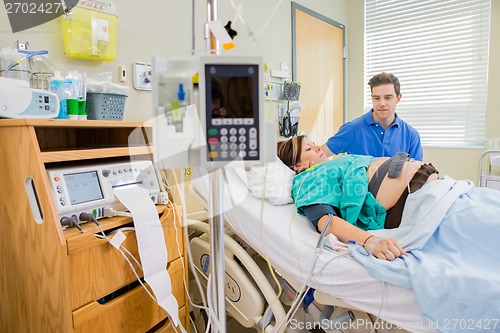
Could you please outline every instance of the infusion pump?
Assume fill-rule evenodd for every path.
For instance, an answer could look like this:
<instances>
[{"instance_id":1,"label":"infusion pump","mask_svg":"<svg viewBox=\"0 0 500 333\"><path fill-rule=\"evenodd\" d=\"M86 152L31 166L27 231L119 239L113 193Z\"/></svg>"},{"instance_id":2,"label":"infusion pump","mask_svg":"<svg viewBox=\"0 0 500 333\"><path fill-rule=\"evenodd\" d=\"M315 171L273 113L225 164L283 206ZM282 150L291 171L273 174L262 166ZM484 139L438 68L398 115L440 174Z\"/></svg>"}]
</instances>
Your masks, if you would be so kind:
<instances>
[{"instance_id":1,"label":"infusion pump","mask_svg":"<svg viewBox=\"0 0 500 333\"><path fill-rule=\"evenodd\" d=\"M71 217L79 217L81 213L91 213L97 218L104 217L104 209L109 208L120 211L126 210L113 193L116 188L125 187L142 187L147 189L151 199L155 204L163 202L163 197L152 162L147 160L118 163L97 164L78 167L66 167L47 169L48 176L52 189L53 196L60 219Z\"/></svg>"}]
</instances>

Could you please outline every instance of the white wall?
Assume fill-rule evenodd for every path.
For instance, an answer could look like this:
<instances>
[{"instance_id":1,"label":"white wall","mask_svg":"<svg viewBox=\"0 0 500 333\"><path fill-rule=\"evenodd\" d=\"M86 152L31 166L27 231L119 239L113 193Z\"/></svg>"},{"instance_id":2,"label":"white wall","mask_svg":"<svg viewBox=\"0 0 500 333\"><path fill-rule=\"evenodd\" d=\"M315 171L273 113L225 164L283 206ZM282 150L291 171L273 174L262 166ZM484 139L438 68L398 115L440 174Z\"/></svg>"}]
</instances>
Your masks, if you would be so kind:
<instances>
[{"instance_id":1,"label":"white wall","mask_svg":"<svg viewBox=\"0 0 500 333\"><path fill-rule=\"evenodd\" d=\"M29 41L31 50L48 49L49 57L56 69L63 72L74 69L88 72L90 76L106 71L112 71L116 83L120 64L130 69L127 85L131 87L132 62L139 61L150 62L153 55L165 52L187 52L191 47L191 0L157 0L133 1L115 0L119 13L117 59L111 62L95 62L68 58L64 55L61 28L58 19L23 32L12 34L5 11L0 11L0 46L14 46L16 40ZM276 5L280 4L268 27L257 37L258 47L246 37L241 23L237 22L233 26L239 33L235 40L237 48L234 52L261 52L269 68L278 68L281 62L288 62L291 68L292 55L291 46L291 2L275 0L233 0L237 6L241 3L241 12L248 25L257 33L270 17ZM346 29L347 61L347 98L346 103L347 119L353 119L363 113L363 88L366 83L363 78L363 59L364 19L363 0L299 0L298 3L345 25ZM500 30L500 0L492 0L491 30L487 127L487 137L500 136L500 114L495 96L499 94L500 80L500 63L495 60L500 59L500 40L497 35ZM478 149L424 149L425 160L433 162L442 172L456 178L468 178L477 181L477 171L478 157L482 151ZM151 92L132 90L131 95L127 98L125 114L125 120L147 120L153 116ZM206 2L197 0L195 29L197 36L196 49L204 50L203 25L206 20ZM229 0L220 0L219 5L219 19L224 22L235 19L235 12Z\"/></svg>"},{"instance_id":2,"label":"white wall","mask_svg":"<svg viewBox=\"0 0 500 333\"><path fill-rule=\"evenodd\" d=\"M0 47L9 46L14 47L16 41L29 42L30 50L49 50L48 56L56 70L63 72L74 70L85 72L91 77L101 72L112 71L114 80L117 84L119 66L123 65L130 70L126 85L131 87L132 91L126 102L125 120L140 121L149 119L153 116L151 92L134 90L132 80L132 64L137 61L150 62L153 55L169 52L189 52L192 44L192 1L184 0L155 0L135 1L113 0L118 7L117 58L110 62L98 62L67 58L64 54L60 19L55 20L19 33L12 33L6 12L0 9ZM291 66L291 1L250 0L244 1L233 0L237 7L241 2L241 14L248 25L257 33L269 19L276 5L280 5L267 27L257 38L258 46L248 38L240 21L233 22L233 28L239 32L235 40L237 47L233 53L262 53L268 67L278 69L281 62L287 62ZM348 0L320 1L303 0L296 2L348 26L347 8ZM204 33L204 24L207 20L207 5L205 1L196 0L195 17L196 49L205 50ZM217 2L219 7L218 17L224 24L229 20L234 21L235 13L230 0L222 0Z\"/></svg>"}]
</instances>

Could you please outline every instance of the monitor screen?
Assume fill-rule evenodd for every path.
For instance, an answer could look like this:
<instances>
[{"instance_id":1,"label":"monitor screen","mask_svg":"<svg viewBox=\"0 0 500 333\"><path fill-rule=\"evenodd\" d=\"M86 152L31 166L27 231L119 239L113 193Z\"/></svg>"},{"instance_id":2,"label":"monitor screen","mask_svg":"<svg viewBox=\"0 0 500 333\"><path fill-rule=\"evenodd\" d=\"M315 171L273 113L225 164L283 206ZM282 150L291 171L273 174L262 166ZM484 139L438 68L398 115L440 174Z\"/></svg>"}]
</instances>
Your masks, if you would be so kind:
<instances>
[{"instance_id":1,"label":"monitor screen","mask_svg":"<svg viewBox=\"0 0 500 333\"><path fill-rule=\"evenodd\" d=\"M249 64L244 65L222 64L206 64L205 70L206 76L206 102L207 118L217 119L224 118L235 119L242 118L258 118L258 66Z\"/></svg>"},{"instance_id":2,"label":"monitor screen","mask_svg":"<svg viewBox=\"0 0 500 333\"><path fill-rule=\"evenodd\" d=\"M81 173L65 174L64 178L69 197L72 205L103 199L103 195L99 181L97 171L90 171Z\"/></svg>"}]
</instances>

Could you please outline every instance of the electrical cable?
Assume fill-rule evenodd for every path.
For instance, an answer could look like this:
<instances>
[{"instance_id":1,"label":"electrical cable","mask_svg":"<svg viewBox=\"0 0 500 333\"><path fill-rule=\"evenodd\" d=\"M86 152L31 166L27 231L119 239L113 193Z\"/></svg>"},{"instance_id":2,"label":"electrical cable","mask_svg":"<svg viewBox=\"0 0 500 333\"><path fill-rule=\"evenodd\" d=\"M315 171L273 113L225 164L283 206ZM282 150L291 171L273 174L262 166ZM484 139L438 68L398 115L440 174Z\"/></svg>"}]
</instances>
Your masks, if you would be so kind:
<instances>
[{"instance_id":1,"label":"electrical cable","mask_svg":"<svg viewBox=\"0 0 500 333\"><path fill-rule=\"evenodd\" d=\"M121 244L117 247L112 243L110 238L106 235L99 222L95 218L93 214L87 213L80 213L80 220L89 222L93 222L97 225L100 230L101 235L95 234L95 236L99 238L104 239L111 245L119 251L119 252L126 261L131 269L137 280L146 291L151 298L157 303L158 302L156 298L143 283L136 270L125 253L122 249L123 247L129 255L134 258L134 260L142 270L142 268L135 257L125 248Z\"/></svg>"},{"instance_id":2,"label":"electrical cable","mask_svg":"<svg viewBox=\"0 0 500 333\"><path fill-rule=\"evenodd\" d=\"M283 322L278 326L278 331L286 322L286 326L290 320L298 309L298 307L305 297L305 296L310 288L308 285L308 283L311 278L320 253L329 227L333 219L333 214L328 214L328 219L322 232L321 233L316 247L312 265L311 270L310 270L306 279L302 285L298 294L298 298L296 298L289 311L285 317Z\"/></svg>"},{"instance_id":3,"label":"electrical cable","mask_svg":"<svg viewBox=\"0 0 500 333\"><path fill-rule=\"evenodd\" d=\"M204 294L202 285L199 277L198 272L193 262L193 257L191 249L189 245L189 236L187 232L187 226L184 221L184 237L187 243L186 247L188 254L188 261L197 286L200 291L200 295L202 299L203 306L194 303L188 291L186 277L186 269L183 261L182 260L183 278L183 283L186 294L192 307L200 309L206 312L208 317L212 319L211 311ZM165 173L162 169L161 175L162 181L165 187L170 190L170 187ZM178 241L178 231L177 226L174 222L174 226L176 234L176 241L179 254L181 253L180 245ZM182 206L185 207L185 198L183 189L181 189L181 194L180 198ZM173 204L169 199L167 203L171 205L174 216L174 221L176 221L177 215ZM185 220L187 215L184 213L183 215ZM207 294L208 292L209 285L207 285Z\"/></svg>"},{"instance_id":4,"label":"electrical cable","mask_svg":"<svg viewBox=\"0 0 500 333\"><path fill-rule=\"evenodd\" d=\"M211 281L212 277L210 273L208 276L207 287L207 298L209 314L209 318L211 319L209 322L213 323L216 328L219 332L224 332L220 323L219 322L217 314L215 313L213 309L215 306L212 301L212 290L209 286L211 285Z\"/></svg>"},{"instance_id":5,"label":"electrical cable","mask_svg":"<svg viewBox=\"0 0 500 333\"><path fill-rule=\"evenodd\" d=\"M309 274L301 288L300 292L296 295L300 295L299 298L296 298L285 318L289 318L286 324L293 316L298 309L298 305L302 300L305 296L310 287L305 288L309 280L316 264L322 244L328 228L333 218L332 216L329 216L329 219L322 232L315 252L315 256L313 260L313 265ZM307 177L306 175L301 183L298 188L297 193L298 197L300 190L303 183ZM348 253L345 253L330 260L329 262L341 257L348 255ZM381 306L379 312L379 316L382 309L383 301L383 297L382 299ZM278 329L281 328L284 322L278 326ZM322 271L326 265L320 270L319 276ZM292 219L293 220L294 212ZM408 179L408 172L407 177ZM297 301L300 300L300 302Z\"/></svg>"},{"instance_id":6,"label":"electrical cable","mask_svg":"<svg viewBox=\"0 0 500 333\"><path fill-rule=\"evenodd\" d=\"M332 262L340 258L350 256L350 255L350 252L342 253L340 255L333 258L327 261L319 271L316 275L317 277L321 276L322 273L325 267L326 267ZM385 283L386 282L382 281L383 285L382 294L382 298L380 307L378 312L377 319L373 325L372 331L369 333L374 333L375 328L377 323L380 318L380 316L382 309L384 300L385 288ZM312 283L315 281L311 281Z\"/></svg>"},{"instance_id":7,"label":"electrical cable","mask_svg":"<svg viewBox=\"0 0 500 333\"><path fill-rule=\"evenodd\" d=\"M142 267L134 255L131 254L129 250L122 245L115 246L112 242L110 238L106 235L102 227L93 214L89 213L81 213L79 217L80 220L90 222L94 222L98 227L102 235L95 234L96 237L104 239L111 245L119 251L119 252L126 261L131 269L137 280L153 301L158 304L158 301L154 295L150 291L142 281L133 265L125 253L132 257L136 264L142 269ZM183 333L187 333L186 329L183 326L180 322L178 326ZM176 325L172 325L177 333ZM130 230L130 228L122 228L125 229Z\"/></svg>"},{"instance_id":8,"label":"electrical cable","mask_svg":"<svg viewBox=\"0 0 500 333\"><path fill-rule=\"evenodd\" d=\"M198 305L193 302L189 294L187 284L186 277L187 275L186 268L183 261L181 261L182 268L183 272L183 283L186 294L192 306L203 310L207 311L208 307L203 292L199 292L202 298L202 302L203 306ZM188 261L191 266L191 269L199 290L202 291L202 286L199 277L192 261L192 255L191 250L189 244L186 247L188 254ZM176 242L179 255L182 256L182 253L179 241L178 240L179 235L177 226L174 221L174 227L176 235ZM172 205L173 218L175 222L177 218L176 213L173 203L168 199L168 204ZM188 226L184 227L184 231L183 235L187 243L189 243L189 237L187 233L187 227ZM184 200L181 196L180 200L183 207L185 206ZM183 216L186 217L185 213Z\"/></svg>"},{"instance_id":9,"label":"electrical cable","mask_svg":"<svg viewBox=\"0 0 500 333\"><path fill-rule=\"evenodd\" d=\"M78 219L75 214L70 217L62 217L60 221L60 222L62 226L71 227L76 227L79 231L83 233L85 231L79 226Z\"/></svg>"},{"instance_id":10,"label":"electrical cable","mask_svg":"<svg viewBox=\"0 0 500 333\"><path fill-rule=\"evenodd\" d=\"M266 166L264 176L264 186L263 190L264 194L262 199L260 215L260 228L261 232L260 234L261 242L263 249L264 258L269 265L272 276L276 283L279 289L276 299L278 299L282 292L281 284L280 284L275 275L270 262L268 258L265 246L265 242L263 240L262 230L263 218L263 211L265 200L266 183L265 180L267 173L267 168ZM295 210L291 217L288 230L289 238L291 240L295 255L299 259L298 261L299 272L302 276L302 268L300 260L297 252L297 248L293 236L292 238L291 229L292 223L294 220L295 214ZM278 326L276 330L277 332L282 328L283 324L288 322L291 313L295 303L299 299L296 298L290 309L283 319L283 320ZM314 268L315 263L314 262L310 272L305 282L300 289L305 289L306 285L311 273Z\"/></svg>"},{"instance_id":11,"label":"electrical cable","mask_svg":"<svg viewBox=\"0 0 500 333\"><path fill-rule=\"evenodd\" d=\"M274 302L278 301L283 291L280 283L275 274L271 264L268 256L266 246L263 237L263 218L264 208L266 193L266 181L268 168L268 164L265 165L264 172L263 191L263 195L261 201L259 221L260 225L260 232L259 234L263 253L263 257L267 264L270 273L278 288L278 292L274 300L268 304L269 306L264 313L263 318L268 313L266 312L271 310L271 306ZM262 324L262 332L265 332L265 328Z\"/></svg>"},{"instance_id":12,"label":"electrical cable","mask_svg":"<svg viewBox=\"0 0 500 333\"><path fill-rule=\"evenodd\" d=\"M410 186L409 172L411 164L411 161L409 161L409 163L407 167L406 174L406 180L408 192L409 195L411 193Z\"/></svg>"},{"instance_id":13,"label":"electrical cable","mask_svg":"<svg viewBox=\"0 0 500 333\"><path fill-rule=\"evenodd\" d=\"M106 217L122 216L127 217L132 217L132 214L129 212L118 211L110 207L104 207L103 210L103 216Z\"/></svg>"},{"instance_id":14,"label":"electrical cable","mask_svg":"<svg viewBox=\"0 0 500 333\"><path fill-rule=\"evenodd\" d=\"M195 267L193 261L193 257L189 243L189 236L187 230L187 224L185 221L187 215L185 211L183 211L183 216L184 220L183 225L185 226L183 235L185 240L187 244L186 248L188 253L188 261L197 286L200 291L200 295L202 299L203 306L194 303L190 295L188 290L186 278L187 274L183 259L181 261L183 272L183 283L186 294L192 307L203 310L208 314L209 310L207 303L199 277L198 272ZM173 203L168 199L167 204L170 204L172 208L174 222L174 226L176 234L176 240L178 252L182 257L182 253L178 239L179 235L177 226L175 222L177 220L176 211ZM163 169L161 175L162 181L168 189L170 189L166 175ZM182 207L186 206L184 190L182 186L180 198ZM182 179L184 175L181 175ZM184 184L183 180L181 184Z\"/></svg>"}]
</instances>

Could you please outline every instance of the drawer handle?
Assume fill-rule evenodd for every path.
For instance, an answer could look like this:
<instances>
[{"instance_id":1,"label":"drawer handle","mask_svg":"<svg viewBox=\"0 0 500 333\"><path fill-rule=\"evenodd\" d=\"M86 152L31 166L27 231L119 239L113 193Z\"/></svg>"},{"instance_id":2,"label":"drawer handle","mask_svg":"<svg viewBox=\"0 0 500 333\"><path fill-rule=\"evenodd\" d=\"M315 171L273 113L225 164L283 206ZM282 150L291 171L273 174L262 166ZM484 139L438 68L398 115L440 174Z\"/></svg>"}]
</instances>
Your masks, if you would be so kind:
<instances>
[{"instance_id":1,"label":"drawer handle","mask_svg":"<svg viewBox=\"0 0 500 333\"><path fill-rule=\"evenodd\" d=\"M29 203L31 208L34 219L37 224L42 224L43 222L43 215L38 195L35 186L33 179L31 176L26 177L26 178L24 183L28 198Z\"/></svg>"}]
</instances>

